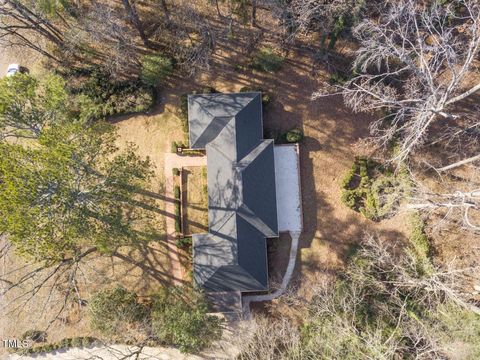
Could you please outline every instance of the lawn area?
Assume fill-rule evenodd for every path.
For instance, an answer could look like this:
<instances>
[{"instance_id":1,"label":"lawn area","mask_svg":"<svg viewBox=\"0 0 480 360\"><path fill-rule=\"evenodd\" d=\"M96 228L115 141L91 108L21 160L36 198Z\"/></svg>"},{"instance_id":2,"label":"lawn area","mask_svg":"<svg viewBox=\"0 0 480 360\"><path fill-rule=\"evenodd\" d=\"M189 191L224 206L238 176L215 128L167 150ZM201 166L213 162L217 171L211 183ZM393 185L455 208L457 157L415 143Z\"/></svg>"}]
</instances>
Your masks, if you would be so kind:
<instances>
[{"instance_id":1,"label":"lawn area","mask_svg":"<svg viewBox=\"0 0 480 360\"><path fill-rule=\"evenodd\" d=\"M188 235L196 233L202 233L208 231L208 203L207 180L207 176L206 167L202 166L203 167L187 167L183 168L183 182L182 186L183 190L183 199L184 207L183 218L185 233Z\"/></svg>"},{"instance_id":2,"label":"lawn area","mask_svg":"<svg viewBox=\"0 0 480 360\"><path fill-rule=\"evenodd\" d=\"M165 221L164 170L164 154L170 151L170 142L176 140L182 140L184 136L178 117L172 112L166 110L150 115L139 114L117 117L112 120L118 132L117 146L121 148L132 142L137 148L137 152L142 158L149 157L154 166L154 174L146 192L138 195L138 203L146 205L146 209L155 222L155 231L161 235L148 242L118 249L118 255L111 258L96 255L89 261L79 267L78 287L84 299L89 299L92 293L102 288L117 284L137 292L140 296L150 294L171 282L171 268L168 250L165 243ZM63 305L63 289L50 295L47 287L38 293L36 302L28 305L36 309L45 303L49 304L45 313L34 310L6 314L4 320L0 322L1 333L19 337L25 330L31 330L33 322L39 327L48 325L47 320L53 317ZM48 342L54 342L66 337L94 335L89 327L89 317L85 307L79 308L73 303L68 305L68 309L62 317L62 322L49 329ZM12 254L3 263L4 274L10 269L16 268L25 261ZM1 300L6 303L19 294L14 292ZM17 275L20 276L32 267L27 267L24 272Z\"/></svg>"},{"instance_id":3,"label":"lawn area","mask_svg":"<svg viewBox=\"0 0 480 360\"><path fill-rule=\"evenodd\" d=\"M180 125L180 119L172 112L166 110L161 113L152 115L137 115L124 118L116 119L115 124L119 136L117 141L119 148L129 143L133 143L137 148L136 152L143 158L147 157L152 161L154 174L149 185L147 193L142 194L143 202L147 205L155 219L157 233L165 234L165 217L170 215L165 213L165 199L164 176L164 154L170 152L170 145L172 141L183 139L184 134ZM171 280L168 275L170 270L169 258L165 243L165 237L162 236L138 252L129 249L130 255L139 263L145 262L162 273L162 277L167 283ZM150 278L154 288L159 285L158 279ZM143 284L143 292L148 292L151 286Z\"/></svg>"}]
</instances>

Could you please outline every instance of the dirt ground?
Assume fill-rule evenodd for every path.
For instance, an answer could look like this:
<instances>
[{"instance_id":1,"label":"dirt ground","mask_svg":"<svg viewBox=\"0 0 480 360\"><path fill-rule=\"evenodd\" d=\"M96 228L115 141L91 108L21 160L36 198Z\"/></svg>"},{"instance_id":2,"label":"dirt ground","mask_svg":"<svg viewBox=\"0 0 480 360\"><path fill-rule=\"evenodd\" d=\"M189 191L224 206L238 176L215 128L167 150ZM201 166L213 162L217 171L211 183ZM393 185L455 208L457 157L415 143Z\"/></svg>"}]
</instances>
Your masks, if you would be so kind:
<instances>
[{"instance_id":1,"label":"dirt ground","mask_svg":"<svg viewBox=\"0 0 480 360\"><path fill-rule=\"evenodd\" d=\"M197 82L191 87L212 86L223 92L236 91L245 86L257 86L272 95L273 101L264 111L264 128L284 131L293 128L302 128L306 137L301 145L301 176L304 228L296 273L296 280L300 286L308 279L316 279L320 276L332 274L342 263L352 244L357 243L366 233L375 234L387 240L398 241L404 238L408 232L404 214L378 223L366 219L343 205L340 200L340 181L351 165L356 152L356 143L370 135L368 128L371 118L363 114L355 114L345 108L342 97L330 97L314 101L310 100L312 93L318 90L328 78L322 66L314 63L312 51L302 48L302 44L288 47L287 58L280 71L273 74L254 71L248 69L238 70L238 65L247 65L248 55L244 50L249 39L248 35L238 31L235 39L226 41L218 40L213 63L210 70L190 80ZM262 43L268 44L270 40L276 38L275 27L271 24L261 22Z\"/></svg>"},{"instance_id":2,"label":"dirt ground","mask_svg":"<svg viewBox=\"0 0 480 360\"><path fill-rule=\"evenodd\" d=\"M183 170L183 175L184 183L182 184L183 198L184 199L183 204L184 208L183 215L184 217L183 222L185 226L185 235L189 235L197 233L208 232L208 193L206 188L207 184L206 167L185 167Z\"/></svg>"},{"instance_id":3,"label":"dirt ground","mask_svg":"<svg viewBox=\"0 0 480 360\"><path fill-rule=\"evenodd\" d=\"M114 119L119 135L118 146L130 141L137 145L139 154L144 157L149 156L155 166L155 176L149 189L158 195L159 219L169 214L162 214L163 153L170 151L170 141L184 138L179 121L175 115L178 108L180 95L210 85L221 91L236 91L245 86L258 86L272 95L273 101L265 110L264 127L280 130L302 128L306 136L301 148L302 191L305 229L301 239L301 246L296 273L299 286L308 278L316 279L323 274L329 275L341 264L351 244L357 242L366 232L378 234L387 238L395 239L405 233L404 223L400 217L379 223L373 223L347 208L340 201L340 180L351 164L354 154L354 143L368 135L369 118L363 115L353 114L345 109L341 98L336 97L315 101L310 100L311 94L321 86L322 79L317 76L314 66L312 52L298 47L289 48L287 59L279 72L272 74L238 69L237 64L245 65L249 56L244 50L249 39L245 32L239 31L235 39L219 38L210 70L198 74L193 78L186 78L181 75L174 75L162 89L157 107L150 115L134 115L119 117ZM144 249L133 249L124 255L136 260L128 269L121 265L122 259L90 269L90 273L101 273L103 278L127 284L142 294L150 290L149 284L160 284L168 279L169 269L165 250L160 246L155 245ZM68 336L89 334L87 317L73 314L62 326L55 326L48 339L52 341ZM28 316L7 327L5 334L19 334L28 329ZM273 28L272 24L264 23L262 42L267 43L277 35L264 27ZM95 281L96 277L87 273L85 285L92 289L104 283ZM288 239L279 238L279 249L288 249ZM287 264L280 255L273 264L278 264L278 269ZM275 265L271 272L278 279L283 271L276 271ZM14 60L9 59L3 61L1 66Z\"/></svg>"}]
</instances>

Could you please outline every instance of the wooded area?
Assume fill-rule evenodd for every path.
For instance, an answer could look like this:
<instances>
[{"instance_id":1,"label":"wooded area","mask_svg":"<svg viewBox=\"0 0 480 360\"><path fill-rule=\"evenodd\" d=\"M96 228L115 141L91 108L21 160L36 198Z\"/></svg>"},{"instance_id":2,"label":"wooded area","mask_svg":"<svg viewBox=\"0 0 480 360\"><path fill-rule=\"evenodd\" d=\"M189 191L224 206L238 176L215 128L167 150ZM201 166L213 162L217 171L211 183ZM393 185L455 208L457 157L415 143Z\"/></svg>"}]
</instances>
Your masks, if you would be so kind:
<instances>
[{"instance_id":1,"label":"wooded area","mask_svg":"<svg viewBox=\"0 0 480 360\"><path fill-rule=\"evenodd\" d=\"M102 342L134 343L143 346L173 345L183 352L200 352L220 340L225 323L210 315L207 301L190 280L191 241L177 248L185 278L174 279L165 221L179 215L166 211L165 203L174 203L179 214L178 196L166 197L163 158L170 148L188 148L186 94L261 90L263 97L265 136L280 144L293 134L300 143L305 224L295 281L287 295L259 310L244 334L239 331L237 346L243 359L379 358L470 359L480 358L480 126L478 101L480 86L480 4L474 0L385 1L375 0L204 0L110 0L0 0L0 45L3 52L14 51L39 56L41 70L22 71L0 79L0 226L2 270L0 277L3 314L12 318L22 313L41 312L31 329L47 333L60 326L82 327L78 334L99 337ZM148 138L151 122L163 131L161 140ZM336 250L326 255L312 245L316 241ZM120 268L125 270L125 282L109 279ZM129 141L132 132L138 132L146 144ZM326 218L325 213L345 213L344 218ZM207 201L204 187L198 190L203 203ZM27 54L20 65L30 67ZM200 227L204 227L205 208L201 216ZM23 334L7 334L3 337L19 337Z\"/></svg>"}]
</instances>

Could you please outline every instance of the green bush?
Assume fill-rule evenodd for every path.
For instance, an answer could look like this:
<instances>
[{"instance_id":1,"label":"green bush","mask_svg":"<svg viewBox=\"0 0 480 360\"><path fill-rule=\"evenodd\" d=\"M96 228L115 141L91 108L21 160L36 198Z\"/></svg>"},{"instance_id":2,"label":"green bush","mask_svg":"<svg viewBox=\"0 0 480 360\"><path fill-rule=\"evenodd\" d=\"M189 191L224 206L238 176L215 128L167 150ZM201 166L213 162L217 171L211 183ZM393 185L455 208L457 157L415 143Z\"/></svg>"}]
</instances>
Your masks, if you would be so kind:
<instances>
[{"instance_id":1,"label":"green bush","mask_svg":"<svg viewBox=\"0 0 480 360\"><path fill-rule=\"evenodd\" d=\"M153 88L145 85L138 79L134 80L117 81L109 75L101 71L99 68L93 67L94 68L84 69L84 72L77 73L73 71L70 76L73 78L78 77L78 79L68 81L68 88L70 92L76 96L78 110L82 119L93 120L100 119L109 116L120 114L143 112L150 110L154 103L155 99Z\"/></svg>"},{"instance_id":2,"label":"green bush","mask_svg":"<svg viewBox=\"0 0 480 360\"><path fill-rule=\"evenodd\" d=\"M174 190L174 195L175 199L180 199L180 187L177 185L175 185Z\"/></svg>"},{"instance_id":3,"label":"green bush","mask_svg":"<svg viewBox=\"0 0 480 360\"><path fill-rule=\"evenodd\" d=\"M395 174L390 170L371 160L366 158L359 157L355 159L352 167L341 181L342 194L341 199L344 204L350 208L361 213L370 220L379 220L387 217L392 214L394 209L398 207L401 197L408 193L409 183L408 178L401 172Z\"/></svg>"},{"instance_id":4,"label":"green bush","mask_svg":"<svg viewBox=\"0 0 480 360\"><path fill-rule=\"evenodd\" d=\"M162 342L176 346L183 352L197 352L210 345L221 336L221 320L217 317L208 315L208 308L203 296L195 291L183 289L181 293L176 287L169 289L163 289L156 297L153 304L151 313L153 334Z\"/></svg>"},{"instance_id":5,"label":"green bush","mask_svg":"<svg viewBox=\"0 0 480 360\"><path fill-rule=\"evenodd\" d=\"M47 333L45 331L37 330L28 330L22 334L21 339L22 340L29 340L33 342L45 342L47 337Z\"/></svg>"},{"instance_id":6,"label":"green bush","mask_svg":"<svg viewBox=\"0 0 480 360\"><path fill-rule=\"evenodd\" d=\"M186 149L188 150L183 150L181 154L183 155L192 156L202 156L205 154L201 151L197 150Z\"/></svg>"},{"instance_id":7,"label":"green bush","mask_svg":"<svg viewBox=\"0 0 480 360\"><path fill-rule=\"evenodd\" d=\"M285 140L289 143L297 143L303 140L303 133L301 129L292 129L285 134Z\"/></svg>"},{"instance_id":8,"label":"green bush","mask_svg":"<svg viewBox=\"0 0 480 360\"><path fill-rule=\"evenodd\" d=\"M239 92L260 92L262 95L262 103L263 107L264 107L268 106L271 102L272 100L270 95L266 92L259 88L246 86L240 89Z\"/></svg>"},{"instance_id":9,"label":"green bush","mask_svg":"<svg viewBox=\"0 0 480 360\"><path fill-rule=\"evenodd\" d=\"M91 337L85 336L87 337L78 337L62 339L62 340L54 343L38 346L26 348L21 348L15 349L15 352L23 354L35 354L52 352L52 351L64 348L75 347L86 347L91 345L101 343L97 338Z\"/></svg>"},{"instance_id":10,"label":"green bush","mask_svg":"<svg viewBox=\"0 0 480 360\"><path fill-rule=\"evenodd\" d=\"M180 176L180 169L176 168L173 168L172 171L173 175L176 176Z\"/></svg>"},{"instance_id":11,"label":"green bush","mask_svg":"<svg viewBox=\"0 0 480 360\"><path fill-rule=\"evenodd\" d=\"M265 47L257 51L253 57L249 65L253 69L260 71L267 72L275 72L279 70L283 64L284 58L280 55L272 48Z\"/></svg>"},{"instance_id":12,"label":"green bush","mask_svg":"<svg viewBox=\"0 0 480 360\"><path fill-rule=\"evenodd\" d=\"M342 189L348 189L353 186L353 182L357 174L358 169L357 162L354 162L354 163L349 171L344 177L341 182L341 185Z\"/></svg>"},{"instance_id":13,"label":"green bush","mask_svg":"<svg viewBox=\"0 0 480 360\"><path fill-rule=\"evenodd\" d=\"M355 191L349 190L343 190L341 196L341 201L348 207L352 209L353 209L356 207L357 199L357 194Z\"/></svg>"},{"instance_id":14,"label":"green bush","mask_svg":"<svg viewBox=\"0 0 480 360\"><path fill-rule=\"evenodd\" d=\"M171 59L165 56L157 54L158 55L145 55L142 60L142 65L140 78L143 84L148 86L155 87L169 75L173 72L173 63Z\"/></svg>"},{"instance_id":15,"label":"green bush","mask_svg":"<svg viewBox=\"0 0 480 360\"><path fill-rule=\"evenodd\" d=\"M179 201L175 202L175 230L177 233L181 233L181 205Z\"/></svg>"},{"instance_id":16,"label":"green bush","mask_svg":"<svg viewBox=\"0 0 480 360\"><path fill-rule=\"evenodd\" d=\"M89 303L89 309L91 316L91 324L93 328L98 330L107 335L112 335L120 331L129 325L142 320L146 314L146 310L144 306L138 303L136 294L121 287L117 287L112 289L105 289L98 292L93 295Z\"/></svg>"},{"instance_id":17,"label":"green bush","mask_svg":"<svg viewBox=\"0 0 480 360\"><path fill-rule=\"evenodd\" d=\"M205 86L199 91L192 92L195 94L211 94L218 93L218 91L212 86Z\"/></svg>"},{"instance_id":18,"label":"green bush","mask_svg":"<svg viewBox=\"0 0 480 360\"><path fill-rule=\"evenodd\" d=\"M410 229L409 240L410 246L407 251L416 262L416 269L419 275L430 275L434 269L431 261L432 251L430 245L430 241L425 230L425 224L423 220L417 212L414 212L410 218Z\"/></svg>"},{"instance_id":19,"label":"green bush","mask_svg":"<svg viewBox=\"0 0 480 360\"><path fill-rule=\"evenodd\" d=\"M82 338L78 337L74 337L76 338L72 338L70 343L72 347L82 347L83 345L83 343Z\"/></svg>"},{"instance_id":20,"label":"green bush","mask_svg":"<svg viewBox=\"0 0 480 360\"><path fill-rule=\"evenodd\" d=\"M192 238L190 237L181 237L183 238L178 238L176 241L176 246L180 248L190 248L192 245Z\"/></svg>"}]
</instances>

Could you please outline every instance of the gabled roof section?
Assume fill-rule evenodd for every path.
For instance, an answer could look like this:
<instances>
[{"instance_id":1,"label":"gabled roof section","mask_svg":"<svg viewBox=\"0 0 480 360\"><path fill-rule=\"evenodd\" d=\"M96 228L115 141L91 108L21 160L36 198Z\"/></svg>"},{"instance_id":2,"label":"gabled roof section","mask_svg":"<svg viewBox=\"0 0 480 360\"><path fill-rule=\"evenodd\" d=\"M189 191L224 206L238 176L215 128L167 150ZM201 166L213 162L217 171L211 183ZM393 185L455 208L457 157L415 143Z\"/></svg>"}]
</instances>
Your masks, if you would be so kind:
<instances>
[{"instance_id":1,"label":"gabled roof section","mask_svg":"<svg viewBox=\"0 0 480 360\"><path fill-rule=\"evenodd\" d=\"M191 148L206 149L209 205L209 232L205 234L197 234L193 236L194 260L194 281L208 292L259 291L268 289L268 276L265 238L278 236L276 205L273 140L263 140L261 97L261 93L241 93L239 94L222 94L192 95L188 97L190 138Z\"/></svg>"},{"instance_id":2,"label":"gabled roof section","mask_svg":"<svg viewBox=\"0 0 480 360\"><path fill-rule=\"evenodd\" d=\"M240 157L244 156L255 143L257 141L263 138L262 122L261 93L245 93L225 94L216 93L212 94L188 95L189 133L190 147L194 149L205 149L206 145L216 138L225 125L233 118L235 121L230 125L235 129L230 133L235 133L237 137L235 147L238 152Z\"/></svg>"}]
</instances>

